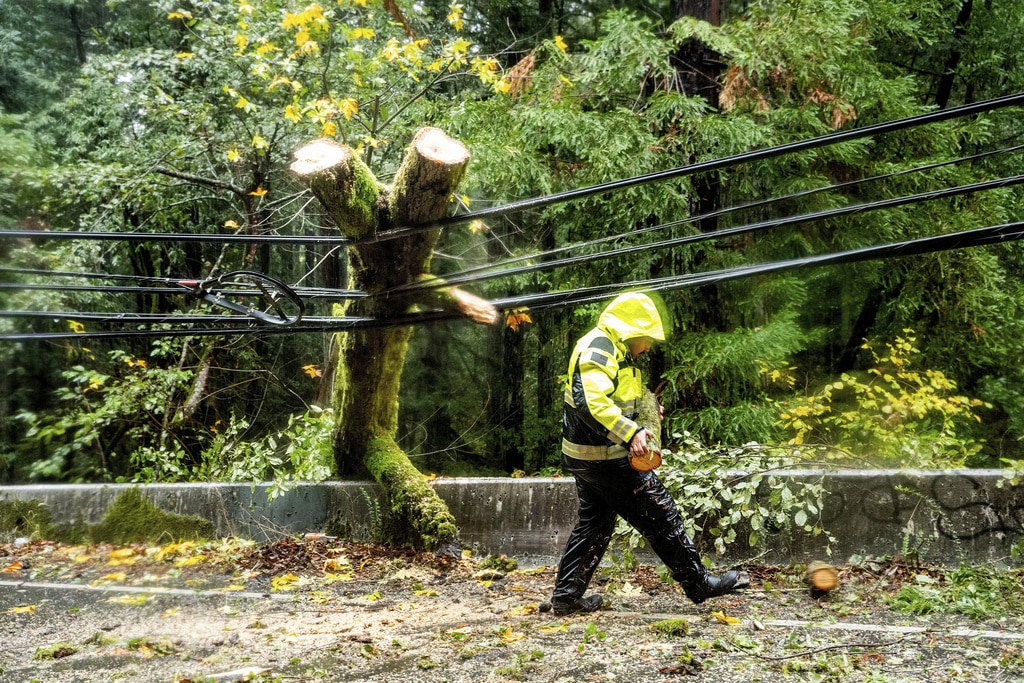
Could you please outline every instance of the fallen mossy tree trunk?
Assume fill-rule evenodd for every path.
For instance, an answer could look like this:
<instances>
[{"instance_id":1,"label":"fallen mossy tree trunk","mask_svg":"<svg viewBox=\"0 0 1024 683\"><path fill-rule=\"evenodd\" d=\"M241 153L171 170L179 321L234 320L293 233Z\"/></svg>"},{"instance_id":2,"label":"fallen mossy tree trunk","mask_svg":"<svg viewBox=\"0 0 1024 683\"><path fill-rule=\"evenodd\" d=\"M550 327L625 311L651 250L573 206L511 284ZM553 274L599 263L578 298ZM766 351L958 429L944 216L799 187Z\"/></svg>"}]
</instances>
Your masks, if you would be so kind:
<instances>
[{"instance_id":1,"label":"fallen mossy tree trunk","mask_svg":"<svg viewBox=\"0 0 1024 683\"><path fill-rule=\"evenodd\" d=\"M407 289L396 295L395 290L430 277L430 260L440 232L436 229L415 231L398 238L375 240L377 234L399 227L431 224L447 214L451 196L464 175L470 157L466 147L435 128L424 128L415 135L390 186L382 184L353 149L330 140L315 140L297 151L291 169L304 181L345 236L355 240L349 251L353 285L371 296L337 308L339 312L384 319L399 317L416 305L460 312L476 322L491 324L498 320L497 310L481 299L453 287ZM425 481L396 442L400 380L412 327L395 325L339 333L340 352L335 377L334 404L339 418L333 444L338 475L368 472L382 486L387 502L385 526L389 540L437 550L452 550L458 528L446 505Z\"/></svg>"}]
</instances>

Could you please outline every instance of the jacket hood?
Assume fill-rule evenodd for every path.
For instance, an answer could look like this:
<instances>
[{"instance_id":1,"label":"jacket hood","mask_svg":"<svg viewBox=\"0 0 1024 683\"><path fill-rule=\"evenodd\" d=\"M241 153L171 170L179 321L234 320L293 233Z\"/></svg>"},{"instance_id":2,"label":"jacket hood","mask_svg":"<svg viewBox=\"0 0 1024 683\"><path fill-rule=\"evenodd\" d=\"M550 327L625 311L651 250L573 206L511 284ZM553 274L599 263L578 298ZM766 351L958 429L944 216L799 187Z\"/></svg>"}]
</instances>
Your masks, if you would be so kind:
<instances>
[{"instance_id":1,"label":"jacket hood","mask_svg":"<svg viewBox=\"0 0 1024 683\"><path fill-rule=\"evenodd\" d=\"M616 341L620 342L627 339L645 336L662 342L666 338L660 314L653 300L647 295L635 291L617 296L604 310L600 316L598 326L602 328Z\"/></svg>"}]
</instances>

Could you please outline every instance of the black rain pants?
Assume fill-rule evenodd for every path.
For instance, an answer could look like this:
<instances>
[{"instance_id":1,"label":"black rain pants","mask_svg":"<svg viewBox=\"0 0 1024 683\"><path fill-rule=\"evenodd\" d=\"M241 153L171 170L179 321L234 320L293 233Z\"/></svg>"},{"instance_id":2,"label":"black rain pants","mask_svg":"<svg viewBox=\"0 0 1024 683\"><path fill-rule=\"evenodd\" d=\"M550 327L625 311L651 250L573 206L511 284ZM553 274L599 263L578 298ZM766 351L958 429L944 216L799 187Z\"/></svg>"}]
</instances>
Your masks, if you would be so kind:
<instances>
[{"instance_id":1,"label":"black rain pants","mask_svg":"<svg viewBox=\"0 0 1024 683\"><path fill-rule=\"evenodd\" d=\"M575 477L579 501L579 519L568 540L559 564L552 602L572 602L583 596L610 542L619 515L646 539L651 548L689 595L701 592L707 584L708 574L693 543L686 533L675 502L654 472L638 473L629 464L627 458L595 461L581 460L562 455L563 470Z\"/></svg>"}]
</instances>

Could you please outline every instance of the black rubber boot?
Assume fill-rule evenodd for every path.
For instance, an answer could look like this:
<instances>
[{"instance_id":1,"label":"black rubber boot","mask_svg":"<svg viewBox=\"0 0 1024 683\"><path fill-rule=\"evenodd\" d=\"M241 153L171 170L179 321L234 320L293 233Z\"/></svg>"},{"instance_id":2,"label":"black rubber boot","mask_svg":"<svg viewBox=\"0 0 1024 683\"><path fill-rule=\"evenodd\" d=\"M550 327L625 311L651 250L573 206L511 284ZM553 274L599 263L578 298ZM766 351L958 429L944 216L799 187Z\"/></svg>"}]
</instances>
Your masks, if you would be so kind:
<instances>
[{"instance_id":1,"label":"black rubber boot","mask_svg":"<svg viewBox=\"0 0 1024 683\"><path fill-rule=\"evenodd\" d=\"M558 602L552 601L551 606L553 612L555 616L566 616L578 613L585 613L594 612L601 608L603 601L601 596L596 594L570 602Z\"/></svg>"},{"instance_id":2,"label":"black rubber boot","mask_svg":"<svg viewBox=\"0 0 1024 683\"><path fill-rule=\"evenodd\" d=\"M750 581L748 572L731 570L719 577L708 575L703 585L683 587L686 594L695 604L700 604L709 598L716 597L741 589L749 587Z\"/></svg>"}]
</instances>

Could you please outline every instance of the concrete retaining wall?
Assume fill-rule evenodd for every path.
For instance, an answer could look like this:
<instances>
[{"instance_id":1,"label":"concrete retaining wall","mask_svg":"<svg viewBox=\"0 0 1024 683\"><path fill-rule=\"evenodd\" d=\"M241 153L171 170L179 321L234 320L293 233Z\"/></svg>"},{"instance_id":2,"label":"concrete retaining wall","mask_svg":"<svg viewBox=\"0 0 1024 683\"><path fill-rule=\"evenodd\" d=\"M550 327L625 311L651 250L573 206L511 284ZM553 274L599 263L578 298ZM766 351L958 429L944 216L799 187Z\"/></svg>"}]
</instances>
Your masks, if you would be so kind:
<instances>
[{"instance_id":1,"label":"concrete retaining wall","mask_svg":"<svg viewBox=\"0 0 1024 683\"><path fill-rule=\"evenodd\" d=\"M767 535L760 547L733 547L721 562L757 558L766 563L786 563L826 557L829 546L835 561L846 561L852 556L902 555L915 550L924 561L951 563L963 561L1013 563L1010 549L1021 541L1024 524L1024 487L1003 486L1003 472L990 470L919 471L885 471L798 472L787 475L796 478L824 479L828 495L822 512L824 524L836 540L830 544L820 536L782 531ZM233 535L264 541L287 535L341 528L354 540L371 540L379 515L379 491L375 485L361 481L300 485L270 502L267 485L229 484L175 484L142 486L141 490L154 504L170 512L199 515L212 520L221 536ZM476 555L501 554L523 558L553 559L558 556L577 515L575 485L571 478L438 479L433 485L459 522L462 544ZM0 487L0 500L35 499L47 504L55 523L100 522L109 504L129 485L40 485Z\"/></svg>"}]
</instances>

